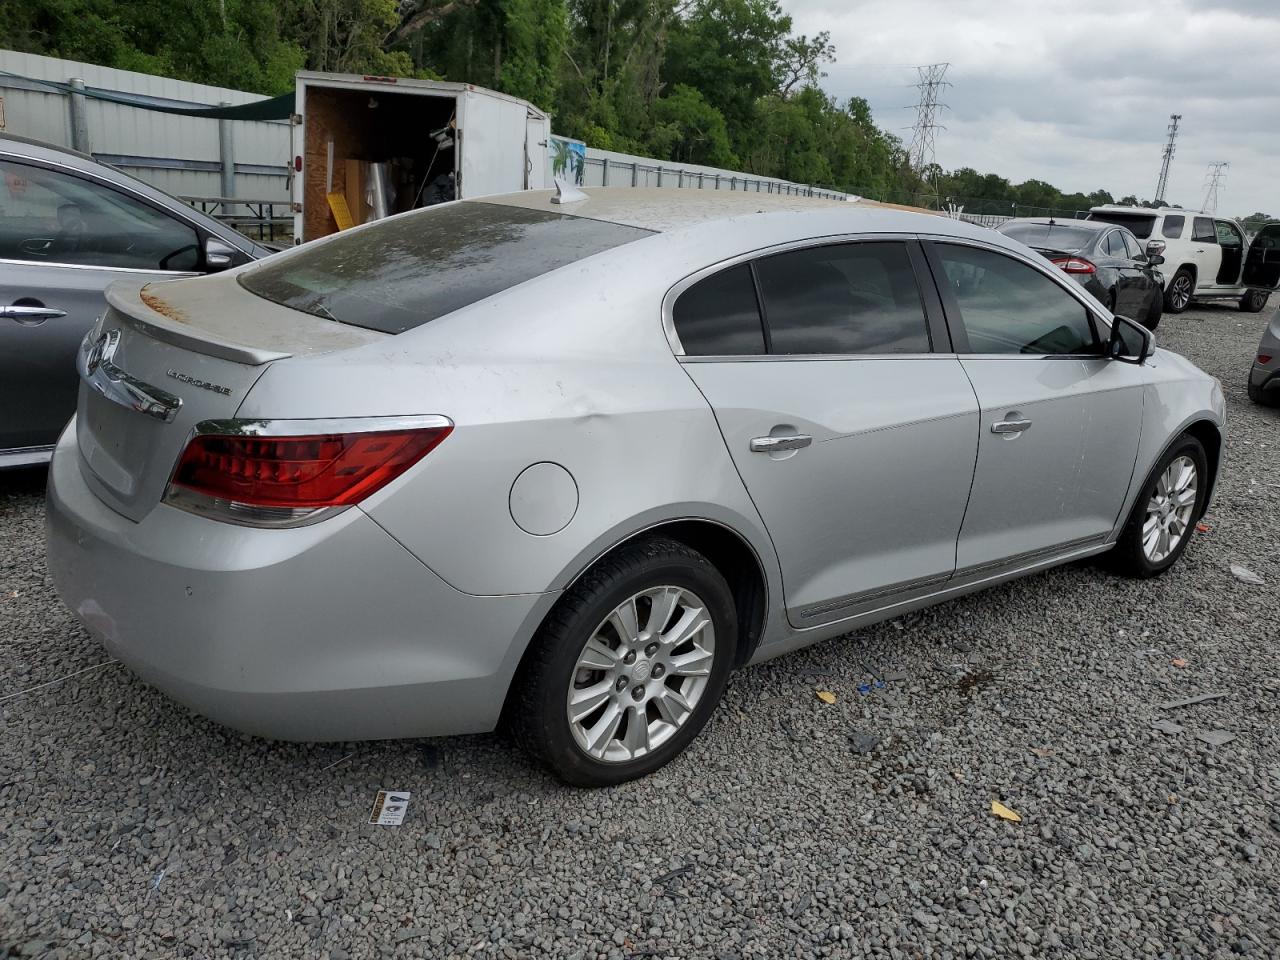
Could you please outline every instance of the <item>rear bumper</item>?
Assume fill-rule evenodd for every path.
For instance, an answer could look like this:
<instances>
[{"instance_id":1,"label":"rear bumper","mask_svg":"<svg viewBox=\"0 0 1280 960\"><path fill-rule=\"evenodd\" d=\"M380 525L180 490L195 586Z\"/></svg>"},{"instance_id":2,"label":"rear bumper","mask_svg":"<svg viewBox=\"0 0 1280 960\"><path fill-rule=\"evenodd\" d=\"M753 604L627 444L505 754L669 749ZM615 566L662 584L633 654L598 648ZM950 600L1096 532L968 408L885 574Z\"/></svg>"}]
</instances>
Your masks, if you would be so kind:
<instances>
[{"instance_id":1,"label":"rear bumper","mask_svg":"<svg viewBox=\"0 0 1280 960\"><path fill-rule=\"evenodd\" d=\"M219 523L160 504L137 523L113 512L95 496L81 477L74 423L65 430L54 453L48 483L48 553L50 570L60 597L115 656L146 681L192 709L230 727L266 737L296 740L357 740L480 732L494 728L525 642L555 598L553 594L477 597L459 592L442 581L357 508L324 522L292 530L260 530Z\"/></svg>"},{"instance_id":2,"label":"rear bumper","mask_svg":"<svg viewBox=\"0 0 1280 960\"><path fill-rule=\"evenodd\" d=\"M1264 366L1255 362L1252 366L1250 376L1250 385L1259 391L1280 391L1280 367Z\"/></svg>"}]
</instances>

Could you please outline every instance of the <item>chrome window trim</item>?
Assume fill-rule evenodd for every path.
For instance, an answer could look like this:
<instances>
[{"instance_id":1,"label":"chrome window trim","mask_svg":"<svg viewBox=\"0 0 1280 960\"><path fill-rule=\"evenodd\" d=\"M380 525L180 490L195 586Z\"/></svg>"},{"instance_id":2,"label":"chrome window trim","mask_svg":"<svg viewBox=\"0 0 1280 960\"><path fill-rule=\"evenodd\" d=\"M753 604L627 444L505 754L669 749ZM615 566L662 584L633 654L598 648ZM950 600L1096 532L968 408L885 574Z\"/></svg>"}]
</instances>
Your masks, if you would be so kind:
<instances>
[{"instance_id":1,"label":"chrome window trim","mask_svg":"<svg viewBox=\"0 0 1280 960\"><path fill-rule=\"evenodd\" d=\"M26 267L37 266L47 266L62 269L88 270L152 276L160 275L174 278L198 276L204 275L198 271L175 271L156 269L101 266L86 264L78 264L49 260L25 260L5 258L0 258L0 265L14 265Z\"/></svg>"},{"instance_id":2,"label":"chrome window trim","mask_svg":"<svg viewBox=\"0 0 1280 960\"><path fill-rule=\"evenodd\" d=\"M661 307L663 330L674 354L681 362L697 360L712 360L721 358L708 356L692 357L687 356L674 325L673 311L674 303L685 290L706 277L742 263L781 253L821 246L852 242L883 241L908 241L917 237L915 233L862 232L824 235L777 243L737 254L701 268L683 277L670 287L664 296ZM774 359L784 355L771 355L742 354L728 356L735 360L751 358ZM816 355L802 355L808 358L819 356L827 360L838 355ZM870 357L867 354L838 356ZM801 355L785 355L792 358L800 358ZM923 303L922 312L927 322L927 312L923 312Z\"/></svg>"},{"instance_id":3,"label":"chrome window trim","mask_svg":"<svg viewBox=\"0 0 1280 960\"><path fill-rule=\"evenodd\" d=\"M681 356L677 358L682 363L731 362L745 362L750 363L767 362L820 361L852 361L893 360L957 359L960 355L953 353L930 353L833 354L704 355L690 356Z\"/></svg>"}]
</instances>

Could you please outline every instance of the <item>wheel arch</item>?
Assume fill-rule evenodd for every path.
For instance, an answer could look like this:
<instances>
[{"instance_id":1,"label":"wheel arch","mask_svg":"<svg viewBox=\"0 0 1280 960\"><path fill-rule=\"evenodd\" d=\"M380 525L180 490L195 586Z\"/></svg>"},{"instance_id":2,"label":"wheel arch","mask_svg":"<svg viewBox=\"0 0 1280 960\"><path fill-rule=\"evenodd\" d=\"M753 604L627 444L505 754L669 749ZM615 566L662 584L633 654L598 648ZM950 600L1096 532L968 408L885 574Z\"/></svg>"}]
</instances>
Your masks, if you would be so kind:
<instances>
[{"instance_id":1,"label":"wheel arch","mask_svg":"<svg viewBox=\"0 0 1280 960\"><path fill-rule=\"evenodd\" d=\"M1221 431L1217 424L1207 419L1198 419L1187 425L1182 432L1196 438L1205 450L1208 473L1206 494L1200 516L1204 514L1213 498L1220 469L1220 464L1223 446L1223 439ZM1166 448L1176 441L1176 436ZM1165 456L1163 450L1160 457Z\"/></svg>"}]
</instances>

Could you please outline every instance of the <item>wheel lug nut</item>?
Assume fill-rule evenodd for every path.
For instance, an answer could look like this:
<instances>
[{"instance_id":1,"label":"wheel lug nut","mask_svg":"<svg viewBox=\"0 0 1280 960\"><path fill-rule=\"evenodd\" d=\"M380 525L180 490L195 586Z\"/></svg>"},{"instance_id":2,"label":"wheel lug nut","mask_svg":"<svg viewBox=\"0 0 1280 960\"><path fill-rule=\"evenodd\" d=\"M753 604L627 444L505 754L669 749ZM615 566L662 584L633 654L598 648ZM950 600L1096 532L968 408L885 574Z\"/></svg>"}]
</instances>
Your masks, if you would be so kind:
<instances>
[{"instance_id":1,"label":"wheel lug nut","mask_svg":"<svg viewBox=\"0 0 1280 960\"><path fill-rule=\"evenodd\" d=\"M616 682L615 689L620 692L625 689L629 681L626 676L620 676Z\"/></svg>"},{"instance_id":2,"label":"wheel lug nut","mask_svg":"<svg viewBox=\"0 0 1280 960\"><path fill-rule=\"evenodd\" d=\"M665 673L665 667L661 664L657 664L653 667L651 675L655 678L661 678Z\"/></svg>"},{"instance_id":3,"label":"wheel lug nut","mask_svg":"<svg viewBox=\"0 0 1280 960\"><path fill-rule=\"evenodd\" d=\"M645 648L646 656L652 657L657 652L659 645L655 642L650 642Z\"/></svg>"},{"instance_id":4,"label":"wheel lug nut","mask_svg":"<svg viewBox=\"0 0 1280 960\"><path fill-rule=\"evenodd\" d=\"M636 654L634 650L629 650L623 659L623 662L629 665L634 663L636 659Z\"/></svg>"},{"instance_id":5,"label":"wheel lug nut","mask_svg":"<svg viewBox=\"0 0 1280 960\"><path fill-rule=\"evenodd\" d=\"M637 701L642 699L644 694L644 687L641 685L636 685L632 690L633 699L637 700Z\"/></svg>"}]
</instances>

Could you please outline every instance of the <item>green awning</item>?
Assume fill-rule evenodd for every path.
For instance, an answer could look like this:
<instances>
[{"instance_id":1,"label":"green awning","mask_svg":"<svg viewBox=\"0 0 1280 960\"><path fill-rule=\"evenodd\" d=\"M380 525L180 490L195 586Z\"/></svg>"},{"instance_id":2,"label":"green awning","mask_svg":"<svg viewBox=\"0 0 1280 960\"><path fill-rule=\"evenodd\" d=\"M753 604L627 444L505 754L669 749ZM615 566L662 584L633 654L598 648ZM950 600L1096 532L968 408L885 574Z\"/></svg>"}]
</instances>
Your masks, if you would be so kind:
<instances>
[{"instance_id":1,"label":"green awning","mask_svg":"<svg viewBox=\"0 0 1280 960\"><path fill-rule=\"evenodd\" d=\"M149 96L86 86L79 90L66 83L35 79L0 70L0 75L17 79L27 84L52 89L64 94L79 93L90 98L163 113L212 119L245 120L286 120L295 110L295 94L291 92L281 96L239 105L226 106L191 104Z\"/></svg>"}]
</instances>

